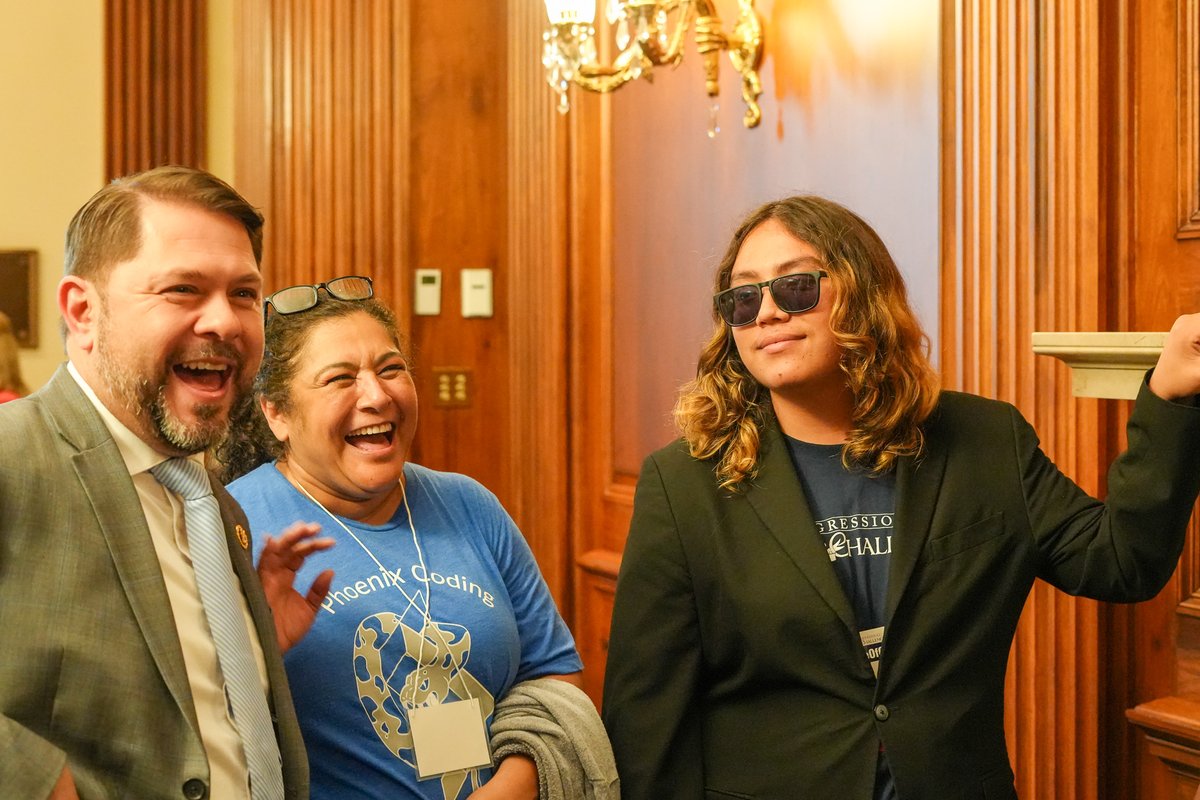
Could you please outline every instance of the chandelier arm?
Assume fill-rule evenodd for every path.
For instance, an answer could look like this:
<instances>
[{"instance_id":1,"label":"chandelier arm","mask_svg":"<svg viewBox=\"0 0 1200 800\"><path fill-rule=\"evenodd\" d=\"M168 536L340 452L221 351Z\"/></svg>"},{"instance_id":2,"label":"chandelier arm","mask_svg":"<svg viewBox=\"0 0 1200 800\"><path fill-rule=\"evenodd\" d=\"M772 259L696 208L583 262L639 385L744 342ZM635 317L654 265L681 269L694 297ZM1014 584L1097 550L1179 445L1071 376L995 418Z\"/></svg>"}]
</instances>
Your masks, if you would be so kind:
<instances>
[{"instance_id":1,"label":"chandelier arm","mask_svg":"<svg viewBox=\"0 0 1200 800\"><path fill-rule=\"evenodd\" d=\"M727 52L742 81L741 93L747 108L743 120L745 127L754 128L760 123L762 114L758 99L763 90L758 72L763 50L763 32L761 19L755 9L755 0L738 0L739 14L736 23L727 34L717 13L714 0L627 0L623 3L624 23L633 22L637 30L634 38L608 66L596 62L595 31L591 24L568 17L553 22L544 36L543 61L551 87L558 93L560 113L568 110L567 86L572 83L587 91L606 93L640 77L652 78L652 67L663 65L675 66L683 60L684 39L690 26L694 29L694 40L703 62L707 95L715 99L719 94L719 61L721 51ZM675 25L668 35L665 29L671 13L679 14Z\"/></svg>"},{"instance_id":2,"label":"chandelier arm","mask_svg":"<svg viewBox=\"0 0 1200 800\"><path fill-rule=\"evenodd\" d=\"M633 79L634 75L628 66L619 69L597 65L585 65L580 68L573 78L573 82L580 87L588 91L600 93L607 93L613 91Z\"/></svg>"},{"instance_id":3,"label":"chandelier arm","mask_svg":"<svg viewBox=\"0 0 1200 800\"><path fill-rule=\"evenodd\" d=\"M679 12L679 18L669 38L669 44L664 51L653 44L654 50L659 52L650 56L656 64L663 65L677 66L681 61L683 56L683 46L685 34L697 12L697 0L670 0L661 4L662 11L668 15L677 8ZM698 0L703 3L708 0ZM652 37L656 42L658 37Z\"/></svg>"},{"instance_id":4,"label":"chandelier arm","mask_svg":"<svg viewBox=\"0 0 1200 800\"><path fill-rule=\"evenodd\" d=\"M762 23L754 7L754 0L739 0L740 11L738 20L733 29L728 51L732 64L742 77L742 95L747 107L743 122L746 128L755 128L761 122L761 109L756 99L762 94L761 80L757 70L761 63L763 47L763 32Z\"/></svg>"},{"instance_id":5,"label":"chandelier arm","mask_svg":"<svg viewBox=\"0 0 1200 800\"><path fill-rule=\"evenodd\" d=\"M729 47L729 40L722 29L720 19L715 16L715 12L708 0L701 0L695 25L695 39L697 50L703 61L707 96L715 98L719 95L719 53Z\"/></svg>"},{"instance_id":6,"label":"chandelier arm","mask_svg":"<svg viewBox=\"0 0 1200 800\"><path fill-rule=\"evenodd\" d=\"M762 116L760 107L757 98L762 92L760 79L755 71L742 74L742 96L747 108L743 118L744 127L753 128L758 126Z\"/></svg>"}]
</instances>

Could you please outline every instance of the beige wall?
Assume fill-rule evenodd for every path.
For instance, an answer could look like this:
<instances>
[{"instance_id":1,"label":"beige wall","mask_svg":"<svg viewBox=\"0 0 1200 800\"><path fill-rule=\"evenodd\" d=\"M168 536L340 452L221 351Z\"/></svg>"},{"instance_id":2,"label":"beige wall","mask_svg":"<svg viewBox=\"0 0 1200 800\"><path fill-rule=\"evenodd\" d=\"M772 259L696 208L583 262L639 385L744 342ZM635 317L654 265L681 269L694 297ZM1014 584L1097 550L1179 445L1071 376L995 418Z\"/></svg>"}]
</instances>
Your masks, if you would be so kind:
<instances>
[{"instance_id":1,"label":"beige wall","mask_svg":"<svg viewBox=\"0 0 1200 800\"><path fill-rule=\"evenodd\" d=\"M51 3L31 3L26 0L0 0L0 249L36 249L39 255L38 348L21 351L22 374L32 389L44 383L63 359L55 297L62 266L64 230L74 212L103 182L103 21L101 0L67 0Z\"/></svg>"},{"instance_id":2,"label":"beige wall","mask_svg":"<svg viewBox=\"0 0 1200 800\"><path fill-rule=\"evenodd\" d=\"M63 236L71 215L104 181L103 3L99 0L67 0L42 5L19 0L0 0L0 205L0 249L36 249L39 256L38 348L21 350L22 374L32 389L43 384L63 359L55 294L62 270ZM233 56L234 0L209 0L208 168L233 183Z\"/></svg>"},{"instance_id":3,"label":"beige wall","mask_svg":"<svg viewBox=\"0 0 1200 800\"><path fill-rule=\"evenodd\" d=\"M760 127L745 130L739 79L724 56L720 63L719 135L709 139L710 104L704 93L702 64L690 48L678 70L658 69L653 83L635 81L613 95L613 166L614 346L618 354L613 382L617 417L627 421L614 441L617 469L636 475L644 455L677 437L670 412L680 385L694 375L697 355L712 331L711 299L713 272L739 219L762 203L794 194L815 193L841 202L864 217L880 234L904 275L914 307L931 339L938 333L939 3L935 0L757 0L765 31ZM736 17L737 3L721 0L718 10L727 21Z\"/></svg>"}]
</instances>

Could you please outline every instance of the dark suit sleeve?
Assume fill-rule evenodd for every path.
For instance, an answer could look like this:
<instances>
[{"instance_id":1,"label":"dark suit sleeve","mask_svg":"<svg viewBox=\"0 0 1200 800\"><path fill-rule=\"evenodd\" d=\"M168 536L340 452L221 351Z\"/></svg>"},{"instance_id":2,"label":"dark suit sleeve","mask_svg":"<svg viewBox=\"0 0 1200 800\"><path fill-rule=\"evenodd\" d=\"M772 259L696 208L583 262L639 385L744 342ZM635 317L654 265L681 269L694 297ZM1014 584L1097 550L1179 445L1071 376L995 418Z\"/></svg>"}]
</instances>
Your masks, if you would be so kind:
<instances>
[{"instance_id":1,"label":"dark suit sleeve","mask_svg":"<svg viewBox=\"0 0 1200 800\"><path fill-rule=\"evenodd\" d=\"M1069 593L1109 601L1145 601L1158 593L1173 573L1184 543L1187 522L1200 487L1200 408L1163 400L1152 393L1144 381L1127 427L1128 448L1114 462L1109 471L1106 503L1091 498L1060 472L1038 447L1036 433L1014 410L1013 414L1024 489L1032 532L1043 560L1039 576Z\"/></svg>"},{"instance_id":2,"label":"dark suit sleeve","mask_svg":"<svg viewBox=\"0 0 1200 800\"><path fill-rule=\"evenodd\" d=\"M0 787L4 788L3 796L9 800L46 800L67 763L65 752L5 715L0 718Z\"/></svg>"},{"instance_id":3,"label":"dark suit sleeve","mask_svg":"<svg viewBox=\"0 0 1200 800\"><path fill-rule=\"evenodd\" d=\"M660 470L652 455L644 464L636 492L632 522L617 583L602 706L604 719L613 747L625 800L660 800L667 797L696 798L703 796L703 761L698 707L701 664L701 646L693 584L681 543L677 520Z\"/></svg>"}]
</instances>

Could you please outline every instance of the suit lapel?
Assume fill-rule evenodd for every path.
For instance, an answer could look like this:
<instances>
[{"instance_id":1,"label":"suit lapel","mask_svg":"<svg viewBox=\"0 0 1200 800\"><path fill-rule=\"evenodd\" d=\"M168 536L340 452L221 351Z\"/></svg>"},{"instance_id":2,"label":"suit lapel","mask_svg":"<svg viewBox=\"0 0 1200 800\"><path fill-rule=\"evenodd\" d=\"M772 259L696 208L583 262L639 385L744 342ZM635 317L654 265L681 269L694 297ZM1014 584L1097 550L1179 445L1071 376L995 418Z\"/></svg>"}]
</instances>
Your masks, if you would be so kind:
<instances>
[{"instance_id":1,"label":"suit lapel","mask_svg":"<svg viewBox=\"0 0 1200 800\"><path fill-rule=\"evenodd\" d=\"M81 485L90 503L132 610L159 671L181 711L198 730L179 638L158 559L138 496L116 444L96 411L65 368L60 368L45 391L45 405L60 434L76 450L71 459Z\"/></svg>"},{"instance_id":2,"label":"suit lapel","mask_svg":"<svg viewBox=\"0 0 1200 800\"><path fill-rule=\"evenodd\" d=\"M261 588L249 549L248 532L238 514L239 508L233 498L210 476L210 482L219 505L232 564L255 625L257 635L265 656L277 640L272 615ZM246 547L237 532L240 527L246 538Z\"/></svg>"},{"instance_id":3,"label":"suit lapel","mask_svg":"<svg viewBox=\"0 0 1200 800\"><path fill-rule=\"evenodd\" d=\"M845 591L835 573L828 554L823 547L809 506L787 450L787 445L776 424L772 423L763 433L759 475L746 492L746 498L770 533L788 556L834 612L850 630L857 631L857 625Z\"/></svg>"},{"instance_id":4,"label":"suit lapel","mask_svg":"<svg viewBox=\"0 0 1200 800\"><path fill-rule=\"evenodd\" d=\"M946 458L945 449L930 443L935 437L926 436L927 447L920 459L905 457L900 459L897 469L896 493L897 503L886 607L886 618L890 625L929 536L932 517L942 485Z\"/></svg>"},{"instance_id":5,"label":"suit lapel","mask_svg":"<svg viewBox=\"0 0 1200 800\"><path fill-rule=\"evenodd\" d=\"M276 644L277 640L274 618L253 564L253 555L249 549L249 533L244 513L233 497L210 476L214 492L220 506L232 562L252 617L260 643L268 678L271 713L283 762L285 784L292 787L308 785L307 763L304 745L300 735L282 656ZM237 528L247 537L245 546Z\"/></svg>"}]
</instances>

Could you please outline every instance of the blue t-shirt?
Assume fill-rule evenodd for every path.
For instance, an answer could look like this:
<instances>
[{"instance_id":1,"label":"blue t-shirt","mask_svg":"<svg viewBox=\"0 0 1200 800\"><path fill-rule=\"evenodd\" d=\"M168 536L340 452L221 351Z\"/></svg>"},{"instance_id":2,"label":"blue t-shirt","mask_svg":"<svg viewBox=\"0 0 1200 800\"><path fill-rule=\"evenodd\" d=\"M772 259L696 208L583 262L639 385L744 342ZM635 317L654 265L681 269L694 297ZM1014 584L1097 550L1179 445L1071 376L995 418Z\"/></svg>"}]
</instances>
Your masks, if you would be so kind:
<instances>
[{"instance_id":1,"label":"blue t-shirt","mask_svg":"<svg viewBox=\"0 0 1200 800\"><path fill-rule=\"evenodd\" d=\"M557 609L526 542L495 496L470 477L430 470L411 463L404 467L407 497L420 548L419 555L403 502L388 525L367 525L330 515L291 485L272 463L263 465L227 487L244 509L259 543L297 521L315 522L338 543L332 550L313 555L296 576L296 588L303 593L322 569L335 570L332 588L307 636L286 654L284 662L310 762L313 800L394 797L460 800L491 777L491 769L465 770L418 782L406 709L433 700L479 699L489 729L494 705L514 683L546 675L574 673L583 668L572 638ZM418 658L431 675L421 682L414 679ZM435 627L422 637L426 613Z\"/></svg>"},{"instance_id":2,"label":"blue t-shirt","mask_svg":"<svg viewBox=\"0 0 1200 800\"><path fill-rule=\"evenodd\" d=\"M846 470L841 461L842 445L816 445L787 437L790 452L822 542L853 610L866 656L877 676L887 621L886 605L895 502L895 479L893 473L872 477L862 472ZM883 752L878 759L874 800L896 800L895 787Z\"/></svg>"}]
</instances>

